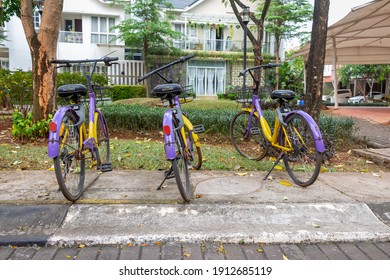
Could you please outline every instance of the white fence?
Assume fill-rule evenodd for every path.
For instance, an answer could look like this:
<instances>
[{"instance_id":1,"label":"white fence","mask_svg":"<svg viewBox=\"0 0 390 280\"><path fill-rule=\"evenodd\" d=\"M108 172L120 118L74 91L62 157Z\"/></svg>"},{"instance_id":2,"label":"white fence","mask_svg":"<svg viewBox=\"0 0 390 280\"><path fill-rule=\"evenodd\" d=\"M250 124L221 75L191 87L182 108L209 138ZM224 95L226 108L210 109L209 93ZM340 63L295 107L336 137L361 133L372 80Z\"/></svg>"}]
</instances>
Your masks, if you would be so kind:
<instances>
[{"instance_id":1,"label":"white fence","mask_svg":"<svg viewBox=\"0 0 390 280\"><path fill-rule=\"evenodd\" d=\"M138 84L138 78L144 75L144 61L139 61L134 60L130 61L118 61L118 64L114 64L107 69L107 74L110 79L112 85L134 85Z\"/></svg>"}]
</instances>

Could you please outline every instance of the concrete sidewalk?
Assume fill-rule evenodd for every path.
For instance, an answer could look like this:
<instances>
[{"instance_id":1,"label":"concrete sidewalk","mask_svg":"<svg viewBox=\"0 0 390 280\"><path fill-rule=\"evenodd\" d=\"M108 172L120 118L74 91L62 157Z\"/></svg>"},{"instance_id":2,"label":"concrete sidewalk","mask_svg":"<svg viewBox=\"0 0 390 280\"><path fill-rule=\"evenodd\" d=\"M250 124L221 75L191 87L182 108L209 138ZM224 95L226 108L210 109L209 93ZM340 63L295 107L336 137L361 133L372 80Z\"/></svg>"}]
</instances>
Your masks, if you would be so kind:
<instances>
[{"instance_id":1,"label":"concrete sidewalk","mask_svg":"<svg viewBox=\"0 0 390 280\"><path fill-rule=\"evenodd\" d=\"M272 172L273 180L261 181L266 172L235 173L231 172L191 171L191 180L194 190L193 200L188 204L183 204L174 179L168 180L164 188L158 192L156 189L162 179L163 171L115 171L101 174L94 172L88 173L88 187L82 198L75 205L67 202L58 188L53 171L34 171L2 172L0 180L0 244L73 244L77 243L90 244L105 244L165 242L197 242L201 241L282 243L358 241L390 241L390 173L321 173L316 183L306 188L295 186L285 186L281 180L291 181L285 172Z\"/></svg>"}]
</instances>

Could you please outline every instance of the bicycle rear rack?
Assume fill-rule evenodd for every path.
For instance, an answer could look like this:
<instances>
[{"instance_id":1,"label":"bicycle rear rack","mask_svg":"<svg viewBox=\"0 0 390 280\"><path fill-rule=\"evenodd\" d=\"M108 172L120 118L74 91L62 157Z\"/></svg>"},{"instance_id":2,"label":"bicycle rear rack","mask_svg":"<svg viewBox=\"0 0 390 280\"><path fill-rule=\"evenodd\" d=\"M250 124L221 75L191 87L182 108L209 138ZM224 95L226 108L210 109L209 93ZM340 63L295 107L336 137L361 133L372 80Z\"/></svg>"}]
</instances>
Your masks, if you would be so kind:
<instances>
[{"instance_id":1,"label":"bicycle rear rack","mask_svg":"<svg viewBox=\"0 0 390 280\"><path fill-rule=\"evenodd\" d=\"M197 124L199 125L194 125L193 127L193 131L195 134L199 134L205 132L205 128L204 128L203 124Z\"/></svg>"}]
</instances>

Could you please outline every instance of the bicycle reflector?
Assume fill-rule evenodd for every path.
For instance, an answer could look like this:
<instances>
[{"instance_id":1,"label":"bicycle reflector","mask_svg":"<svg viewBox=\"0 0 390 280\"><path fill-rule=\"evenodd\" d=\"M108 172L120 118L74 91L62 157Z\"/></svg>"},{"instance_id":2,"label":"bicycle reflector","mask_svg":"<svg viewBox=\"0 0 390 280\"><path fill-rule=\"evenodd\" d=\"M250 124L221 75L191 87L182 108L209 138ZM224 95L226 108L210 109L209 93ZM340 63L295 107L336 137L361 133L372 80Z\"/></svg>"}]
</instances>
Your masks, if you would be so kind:
<instances>
[{"instance_id":1,"label":"bicycle reflector","mask_svg":"<svg viewBox=\"0 0 390 280\"><path fill-rule=\"evenodd\" d=\"M56 133L57 127L57 126L55 122L50 122L49 127L50 131L54 133L55 131Z\"/></svg>"},{"instance_id":2,"label":"bicycle reflector","mask_svg":"<svg viewBox=\"0 0 390 280\"><path fill-rule=\"evenodd\" d=\"M166 135L170 135L171 134L171 130L169 126L167 125L166 124L163 128L163 130Z\"/></svg>"}]
</instances>

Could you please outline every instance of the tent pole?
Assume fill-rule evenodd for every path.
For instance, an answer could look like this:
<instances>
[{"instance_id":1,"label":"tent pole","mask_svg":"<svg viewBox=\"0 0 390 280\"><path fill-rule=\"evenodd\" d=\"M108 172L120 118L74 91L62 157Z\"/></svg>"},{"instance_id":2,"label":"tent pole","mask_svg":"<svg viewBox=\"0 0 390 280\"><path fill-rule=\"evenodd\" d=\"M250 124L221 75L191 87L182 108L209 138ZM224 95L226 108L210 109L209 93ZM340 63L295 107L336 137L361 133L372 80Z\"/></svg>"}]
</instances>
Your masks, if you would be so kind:
<instances>
[{"instance_id":1,"label":"tent pole","mask_svg":"<svg viewBox=\"0 0 390 280\"><path fill-rule=\"evenodd\" d=\"M336 41L335 36L332 37L333 47L333 77L334 95L334 99L335 109L339 108L338 107L338 92L337 71L337 58Z\"/></svg>"}]
</instances>

